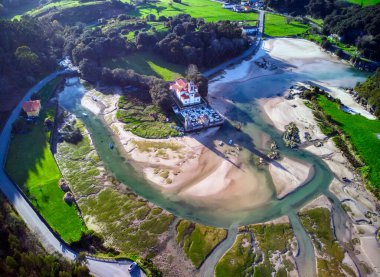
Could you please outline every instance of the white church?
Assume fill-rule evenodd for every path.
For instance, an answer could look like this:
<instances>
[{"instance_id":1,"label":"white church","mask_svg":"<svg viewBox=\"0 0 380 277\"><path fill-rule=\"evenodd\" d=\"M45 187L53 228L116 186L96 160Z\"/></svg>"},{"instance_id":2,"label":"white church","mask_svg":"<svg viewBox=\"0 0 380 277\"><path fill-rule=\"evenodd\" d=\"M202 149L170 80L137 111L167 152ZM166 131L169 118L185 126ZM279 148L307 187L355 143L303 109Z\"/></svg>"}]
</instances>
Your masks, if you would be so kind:
<instances>
[{"instance_id":1,"label":"white church","mask_svg":"<svg viewBox=\"0 0 380 277\"><path fill-rule=\"evenodd\" d=\"M184 106L188 106L192 105L199 104L202 102L201 97L198 92L198 88L192 81L188 82L188 81L181 78L175 80L175 82L170 84L170 89L173 90L177 98L182 104Z\"/></svg>"}]
</instances>

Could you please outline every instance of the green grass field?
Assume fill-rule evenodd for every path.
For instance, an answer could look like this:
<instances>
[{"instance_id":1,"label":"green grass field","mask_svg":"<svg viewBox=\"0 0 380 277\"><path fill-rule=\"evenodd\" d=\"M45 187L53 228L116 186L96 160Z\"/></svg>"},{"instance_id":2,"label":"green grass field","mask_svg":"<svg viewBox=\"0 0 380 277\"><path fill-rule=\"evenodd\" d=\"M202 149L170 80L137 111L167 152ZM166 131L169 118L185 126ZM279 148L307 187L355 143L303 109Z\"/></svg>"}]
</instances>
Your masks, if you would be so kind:
<instances>
[{"instance_id":1,"label":"green grass field","mask_svg":"<svg viewBox=\"0 0 380 277\"><path fill-rule=\"evenodd\" d=\"M67 242L79 240L82 232L86 229L76 209L75 205L69 205L65 203L63 199L64 193L58 186L58 182L61 177L61 175L50 149L49 139L51 133L46 131L43 123L46 115L54 113L55 109L43 109L36 125L32 126L31 131L25 134L20 134L14 135L11 142L6 164L6 171L11 177L23 190L37 209L53 229ZM56 87L56 81L53 81L43 88L41 94L48 94Z\"/></svg>"},{"instance_id":2,"label":"green grass field","mask_svg":"<svg viewBox=\"0 0 380 277\"><path fill-rule=\"evenodd\" d=\"M185 13L189 14L193 17L198 18L203 18L207 21L232 20L236 21L251 20L255 20L259 17L257 13L238 13L222 8L222 3L214 2L210 0L182 0L182 3L176 3L171 0L162 0L157 3L151 3L144 5L139 5L136 11L131 14L140 17L144 17L149 14L154 14L158 17L159 16L173 16L180 13ZM129 0L125 0L123 1L129 3Z\"/></svg>"},{"instance_id":3,"label":"green grass field","mask_svg":"<svg viewBox=\"0 0 380 277\"><path fill-rule=\"evenodd\" d=\"M251 20L255 20L259 17L257 13L236 13L229 10L223 9L221 3L214 2L210 0L182 0L182 3L176 3L170 0L162 0L157 3L150 3L143 5L138 5L138 8L134 11L130 12L129 15L145 18L147 14L155 14L157 17L162 15L165 16L172 16L181 13L186 13L197 18L201 17L208 21L231 20L238 21ZM36 7L36 5L32 5L25 9L21 9L16 14L26 13L33 16L46 11L51 8L63 9L86 5L92 5L100 3L97 1L81 2L77 0L62 0L47 4L41 7ZM121 2L130 3L130 0L123 0Z\"/></svg>"},{"instance_id":4,"label":"green grass field","mask_svg":"<svg viewBox=\"0 0 380 277\"><path fill-rule=\"evenodd\" d=\"M379 3L380 3L380 0L347 0L347 2L359 5L368 6L375 5Z\"/></svg>"},{"instance_id":5,"label":"green grass field","mask_svg":"<svg viewBox=\"0 0 380 277\"><path fill-rule=\"evenodd\" d=\"M265 16L265 20L264 31L265 35L273 37L286 36L292 36L299 35L304 33L308 30L309 26L296 21L292 21L288 24L286 20L286 17L274 14L266 13Z\"/></svg>"},{"instance_id":6,"label":"green grass field","mask_svg":"<svg viewBox=\"0 0 380 277\"><path fill-rule=\"evenodd\" d=\"M152 75L163 79L169 81L174 79L185 75L186 68L181 65L175 64L165 61L165 59L151 52L144 51L135 53L120 58L108 60L104 65L112 69L117 68L132 69L136 71L137 73L145 75Z\"/></svg>"},{"instance_id":7,"label":"green grass field","mask_svg":"<svg viewBox=\"0 0 380 277\"><path fill-rule=\"evenodd\" d=\"M327 115L331 116L332 119L337 122L342 130L349 138L355 149L366 165L361 171L366 173L370 183L377 188L380 188L380 139L376 136L380 134L380 120L370 120L360 115L354 115L343 112L340 108L338 104L329 100L324 96L319 95L318 98L318 103Z\"/></svg>"}]
</instances>

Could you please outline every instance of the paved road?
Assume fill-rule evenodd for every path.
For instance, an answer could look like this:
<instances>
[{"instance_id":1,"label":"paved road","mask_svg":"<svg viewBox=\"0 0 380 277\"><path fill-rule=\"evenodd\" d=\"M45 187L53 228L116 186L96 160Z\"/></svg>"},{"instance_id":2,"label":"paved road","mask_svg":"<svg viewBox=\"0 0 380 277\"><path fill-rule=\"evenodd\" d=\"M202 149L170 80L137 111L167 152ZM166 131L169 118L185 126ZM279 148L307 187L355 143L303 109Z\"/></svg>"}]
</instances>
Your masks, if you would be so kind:
<instances>
[{"instance_id":1,"label":"paved road","mask_svg":"<svg viewBox=\"0 0 380 277\"><path fill-rule=\"evenodd\" d=\"M37 214L14 183L8 177L5 173L4 168L8 147L10 141L12 125L18 117L24 102L30 99L31 95L40 90L46 84L58 76L67 74L73 72L69 70L65 70L52 73L28 91L24 97L12 112L0 135L0 188L14 208L23 219L27 225L37 236L49 253L56 252L70 260L76 260L77 254L69 248L60 239L55 236L45 223L43 219ZM141 270L136 269L131 276L127 269L131 262L129 261L118 262L100 261L88 258L88 266L92 274L98 277L115 277L146 276Z\"/></svg>"},{"instance_id":2,"label":"paved road","mask_svg":"<svg viewBox=\"0 0 380 277\"><path fill-rule=\"evenodd\" d=\"M250 47L249 49L248 49L240 55L221 64L215 67L204 72L203 73L204 77L209 77L217 73L234 64L236 64L255 53L256 50L258 50L262 41L263 34L264 28L264 14L265 14L263 10L260 10L259 15L259 25L258 32L256 38L254 42Z\"/></svg>"}]
</instances>

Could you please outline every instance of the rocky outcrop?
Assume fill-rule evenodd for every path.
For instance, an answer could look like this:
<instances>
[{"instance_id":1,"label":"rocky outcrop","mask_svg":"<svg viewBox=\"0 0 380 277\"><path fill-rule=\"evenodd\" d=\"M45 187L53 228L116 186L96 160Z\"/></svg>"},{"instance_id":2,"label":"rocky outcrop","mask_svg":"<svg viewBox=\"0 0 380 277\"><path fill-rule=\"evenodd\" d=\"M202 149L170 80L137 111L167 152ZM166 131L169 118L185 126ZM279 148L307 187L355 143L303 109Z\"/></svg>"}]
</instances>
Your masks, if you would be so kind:
<instances>
[{"instance_id":1,"label":"rocky outcrop","mask_svg":"<svg viewBox=\"0 0 380 277\"><path fill-rule=\"evenodd\" d=\"M70 192L66 192L68 193L65 193L64 197L64 201L69 204L74 203L75 201L74 195Z\"/></svg>"},{"instance_id":2,"label":"rocky outcrop","mask_svg":"<svg viewBox=\"0 0 380 277\"><path fill-rule=\"evenodd\" d=\"M283 135L283 139L285 143L285 146L291 148L297 148L299 143L300 143L299 129L298 128L294 122L291 122L289 125L285 126L285 131Z\"/></svg>"},{"instance_id":3,"label":"rocky outcrop","mask_svg":"<svg viewBox=\"0 0 380 277\"><path fill-rule=\"evenodd\" d=\"M280 157L280 153L277 151L271 151L271 152L267 154L268 158L275 160L279 159Z\"/></svg>"},{"instance_id":4,"label":"rocky outcrop","mask_svg":"<svg viewBox=\"0 0 380 277\"><path fill-rule=\"evenodd\" d=\"M70 190L70 188L68 184L65 180L65 179L62 178L60 179L58 184L61 190L65 192L71 191Z\"/></svg>"}]
</instances>

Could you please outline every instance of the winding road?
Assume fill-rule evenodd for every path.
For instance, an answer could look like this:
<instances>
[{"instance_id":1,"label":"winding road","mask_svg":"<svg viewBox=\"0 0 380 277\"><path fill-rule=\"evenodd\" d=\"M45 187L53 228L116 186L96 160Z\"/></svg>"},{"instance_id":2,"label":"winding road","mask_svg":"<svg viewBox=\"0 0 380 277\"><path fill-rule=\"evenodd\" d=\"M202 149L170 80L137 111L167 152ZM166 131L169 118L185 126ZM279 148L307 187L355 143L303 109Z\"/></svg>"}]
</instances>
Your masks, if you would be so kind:
<instances>
[{"instance_id":1,"label":"winding road","mask_svg":"<svg viewBox=\"0 0 380 277\"><path fill-rule=\"evenodd\" d=\"M77 257L77 253L70 249L67 244L54 234L45 221L34 209L22 192L18 186L13 183L7 175L4 170L8 148L10 142L11 136L12 125L18 117L22 108L22 104L26 101L30 99L31 95L37 92L49 82L58 76L74 73L72 70L61 70L53 73L49 75L29 90L10 115L0 135L0 189L14 208L23 219L27 225L37 236L48 252L53 253L57 253L70 260L74 261ZM132 261L99 260L87 256L87 265L93 275L99 277L114 277L145 276L144 272L136 269L130 274L127 270Z\"/></svg>"}]
</instances>

